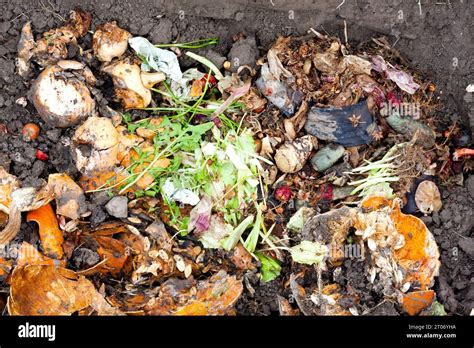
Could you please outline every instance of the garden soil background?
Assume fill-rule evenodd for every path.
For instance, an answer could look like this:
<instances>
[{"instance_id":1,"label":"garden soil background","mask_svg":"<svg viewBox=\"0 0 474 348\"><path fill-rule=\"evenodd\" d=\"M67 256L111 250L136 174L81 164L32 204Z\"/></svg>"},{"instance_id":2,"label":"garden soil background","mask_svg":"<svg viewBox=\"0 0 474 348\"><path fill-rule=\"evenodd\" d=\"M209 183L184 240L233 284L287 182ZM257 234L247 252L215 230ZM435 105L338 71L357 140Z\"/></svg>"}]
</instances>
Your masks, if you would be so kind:
<instances>
[{"instance_id":1,"label":"garden soil background","mask_svg":"<svg viewBox=\"0 0 474 348\"><path fill-rule=\"evenodd\" d=\"M279 35L304 34L310 27L344 39L344 20L346 24L348 42L354 46L373 37L387 36L389 43L410 60L413 67L437 85L437 93L444 107L437 116L445 126L459 121L471 134L474 127L473 95L466 92L466 86L474 81L473 42L472 38L474 2L466 0L430 0L410 1L396 0L384 2L375 0L318 1L314 0L272 1L257 0L209 1L204 0L156 1L72 1L8 1L0 0L0 164L26 183L34 184L39 178L47 179L49 173L67 172L74 176L76 171L69 154L69 130L53 129L43 124L29 101L26 109L15 103L18 98L27 97L28 87L15 72L15 60L20 31L25 21L31 21L34 32L42 32L59 25L72 9L79 6L93 14L92 30L97 23L115 20L134 35L144 36L154 43L166 43L176 40L183 42L206 37L219 37L220 43L210 53L217 59L226 57L233 43L232 36L242 32L247 35L255 35L261 57ZM450 313L468 316L474 304L473 266L474 251L473 226L474 176L465 177L464 187L442 188L443 207L440 212L423 218L428 227L432 231L441 250L441 271L434 288L440 301ZM237 306L237 314L267 314L278 313L277 297L284 285L277 280L264 284L250 279L256 293L245 292ZM25 143L18 135L24 124L29 122L39 123L44 131L35 142ZM35 152L37 148L48 151L50 160L44 163L36 159ZM394 307L383 305L372 314L396 314ZM30 226L23 224L22 236L31 232ZM354 282L360 274L354 264Z\"/></svg>"}]
</instances>

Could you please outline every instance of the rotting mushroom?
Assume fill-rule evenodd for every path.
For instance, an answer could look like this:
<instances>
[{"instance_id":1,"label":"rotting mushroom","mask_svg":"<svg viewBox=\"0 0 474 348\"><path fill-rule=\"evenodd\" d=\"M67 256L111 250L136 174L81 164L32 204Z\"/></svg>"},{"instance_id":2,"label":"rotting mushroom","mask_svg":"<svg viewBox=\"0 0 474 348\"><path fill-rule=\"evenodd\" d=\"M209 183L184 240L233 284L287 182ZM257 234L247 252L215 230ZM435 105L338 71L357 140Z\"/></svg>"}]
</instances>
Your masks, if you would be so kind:
<instances>
[{"instance_id":1,"label":"rotting mushroom","mask_svg":"<svg viewBox=\"0 0 474 348\"><path fill-rule=\"evenodd\" d=\"M94 82L93 76L89 69L81 63L74 61L61 61L56 64L45 69L34 82L31 90L34 105L42 119L50 125L54 127L66 128L77 124L92 116L96 116L96 105L85 82Z\"/></svg>"},{"instance_id":2,"label":"rotting mushroom","mask_svg":"<svg viewBox=\"0 0 474 348\"><path fill-rule=\"evenodd\" d=\"M116 21L111 21L113 22L106 23L97 27L93 36L93 40L92 44L94 53L99 61L106 62L110 62L114 58L119 57L124 54L128 46L128 39L132 36L129 32L117 26Z\"/></svg>"},{"instance_id":3,"label":"rotting mushroom","mask_svg":"<svg viewBox=\"0 0 474 348\"><path fill-rule=\"evenodd\" d=\"M30 60L32 59L44 68L68 57L68 45L77 45L77 38L84 36L88 30L92 19L91 14L79 9L72 11L68 22L62 27L52 29L43 33L42 37L35 42L32 32L31 23L27 22L22 28L20 40L18 44L18 51L17 66L19 75L25 78L28 74L30 69Z\"/></svg>"},{"instance_id":4,"label":"rotting mushroom","mask_svg":"<svg viewBox=\"0 0 474 348\"><path fill-rule=\"evenodd\" d=\"M89 177L94 173L110 171L114 168L117 160L119 135L112 123L110 119L102 117L90 117L77 129L73 137L73 141L71 149L73 158L77 168L80 172Z\"/></svg>"},{"instance_id":5,"label":"rotting mushroom","mask_svg":"<svg viewBox=\"0 0 474 348\"><path fill-rule=\"evenodd\" d=\"M117 97L122 103L122 104L125 109L137 108L143 108L149 105L151 101L151 92L149 88L153 87L156 84L165 80L166 78L165 74L160 72L152 73L142 72L138 64L136 64L131 58L127 58L111 64L110 64L103 68L103 71L110 75L113 79L115 92Z\"/></svg>"}]
</instances>

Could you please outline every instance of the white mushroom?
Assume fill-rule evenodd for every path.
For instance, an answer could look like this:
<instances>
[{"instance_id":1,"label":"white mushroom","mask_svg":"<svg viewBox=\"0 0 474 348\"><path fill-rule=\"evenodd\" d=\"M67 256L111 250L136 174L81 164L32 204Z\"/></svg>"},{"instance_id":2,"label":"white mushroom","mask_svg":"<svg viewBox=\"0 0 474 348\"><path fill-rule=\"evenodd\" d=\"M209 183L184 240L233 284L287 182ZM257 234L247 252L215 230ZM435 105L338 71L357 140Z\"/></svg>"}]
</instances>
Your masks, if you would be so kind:
<instances>
[{"instance_id":1,"label":"white mushroom","mask_svg":"<svg viewBox=\"0 0 474 348\"><path fill-rule=\"evenodd\" d=\"M98 59L103 62L110 62L114 58L119 57L127 51L128 43L128 39L132 36L129 32L117 26L116 22L114 21L98 26L93 36L93 40L92 44L94 53Z\"/></svg>"},{"instance_id":2,"label":"white mushroom","mask_svg":"<svg viewBox=\"0 0 474 348\"><path fill-rule=\"evenodd\" d=\"M113 78L116 96L120 99L125 109L134 108L143 108L149 105L151 101L151 92L149 89L157 83L165 80L166 76L162 73L151 73L141 72L140 67L129 59L125 59L106 66L103 70Z\"/></svg>"},{"instance_id":3,"label":"white mushroom","mask_svg":"<svg viewBox=\"0 0 474 348\"><path fill-rule=\"evenodd\" d=\"M152 72L154 73L146 72L142 71L140 74L143 86L148 89L153 87L156 84L165 80L166 79L166 75L164 73L160 72Z\"/></svg>"},{"instance_id":4,"label":"white mushroom","mask_svg":"<svg viewBox=\"0 0 474 348\"><path fill-rule=\"evenodd\" d=\"M74 74L68 74L68 70L77 70L85 67L80 63L73 61L61 61L57 64L46 68L38 77L33 84L32 89L33 102L37 111L44 121L52 126L64 128L76 125L88 117L96 114L95 107L95 103L86 84ZM90 71L84 70L86 78L90 81Z\"/></svg>"}]
</instances>

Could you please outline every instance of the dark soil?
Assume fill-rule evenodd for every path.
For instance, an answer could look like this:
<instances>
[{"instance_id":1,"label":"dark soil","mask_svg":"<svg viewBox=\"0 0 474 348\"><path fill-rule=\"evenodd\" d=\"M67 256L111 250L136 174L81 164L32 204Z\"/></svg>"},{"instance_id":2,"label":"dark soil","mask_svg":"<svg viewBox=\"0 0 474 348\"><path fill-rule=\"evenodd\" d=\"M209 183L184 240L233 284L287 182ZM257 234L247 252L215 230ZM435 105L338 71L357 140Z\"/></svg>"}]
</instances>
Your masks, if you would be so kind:
<instances>
[{"instance_id":1,"label":"dark soil","mask_svg":"<svg viewBox=\"0 0 474 348\"><path fill-rule=\"evenodd\" d=\"M381 35L386 35L390 43L411 61L413 67L436 84L439 97L444 106L438 118L442 126L458 121L470 132L474 127L473 97L465 92L466 86L473 81L472 39L473 23L470 15L474 9L472 1L439 1L423 0L419 2L398 0L385 3L374 0L335 0L323 1L297 0L291 1L237 0L229 2L199 0L159 1L64 0L24 1L0 1L1 10L0 21L0 164L29 185L37 185L40 178L46 179L49 173L66 172L73 176L77 174L69 154L70 130L53 129L44 124L37 115L30 101L25 108L17 104L17 99L27 97L29 87L15 72L16 47L22 25L27 21L32 21L33 31L38 33L59 25L72 9L78 6L93 13L93 25L114 19L133 34L147 37L153 42L187 41L205 37L220 37L218 46L197 53L205 54L220 66L231 49L234 35L242 32L249 37L255 37L259 55L263 55L278 35L304 34L311 26L319 31L338 36L344 41L344 20L347 26L347 38L352 46ZM451 314L468 315L473 307L474 299L473 271L474 243L472 232L473 223L474 179L473 175L465 178L464 187L442 188L443 208L439 213L423 218L435 236L441 251L442 267L435 288L439 300ZM266 315L278 313L277 294L285 296L283 279L264 284L255 279L249 279L248 283L256 292L247 289L237 306L238 314L251 314ZM41 126L41 135L36 141L27 143L18 135L24 124L34 122ZM32 240L32 229L24 222L21 235L17 238ZM385 302L374 314L392 314L397 313ZM348 273L356 284L361 274L357 265L346 265L355 271ZM36 159L35 153L38 148L49 155L49 160L45 162ZM89 33L83 41L91 40Z\"/></svg>"}]
</instances>

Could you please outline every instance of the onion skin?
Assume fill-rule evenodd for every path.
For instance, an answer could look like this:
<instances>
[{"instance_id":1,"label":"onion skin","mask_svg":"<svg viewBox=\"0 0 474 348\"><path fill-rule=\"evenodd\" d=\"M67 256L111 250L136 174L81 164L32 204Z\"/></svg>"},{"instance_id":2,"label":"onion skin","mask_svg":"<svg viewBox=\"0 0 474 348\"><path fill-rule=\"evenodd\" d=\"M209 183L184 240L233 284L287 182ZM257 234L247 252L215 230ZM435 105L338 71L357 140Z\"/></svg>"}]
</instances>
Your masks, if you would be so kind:
<instances>
[{"instance_id":1,"label":"onion skin","mask_svg":"<svg viewBox=\"0 0 474 348\"><path fill-rule=\"evenodd\" d=\"M30 187L16 189L11 195L11 201L9 204L9 208L8 212L9 218L8 222L4 229L0 233L0 245L5 245L11 242L15 238L19 231L21 226L21 212L35 210L50 202L54 198L54 194L50 188L47 185L37 189Z\"/></svg>"},{"instance_id":2,"label":"onion skin","mask_svg":"<svg viewBox=\"0 0 474 348\"><path fill-rule=\"evenodd\" d=\"M0 245L5 245L11 242L15 238L19 231L21 226L21 212L17 206L13 203L10 205L8 222L4 229L0 233Z\"/></svg>"},{"instance_id":3,"label":"onion skin","mask_svg":"<svg viewBox=\"0 0 474 348\"><path fill-rule=\"evenodd\" d=\"M45 69L33 83L32 90L33 103L38 113L45 122L54 127L65 128L76 125L91 116L95 115L95 102L92 98L89 90L85 84L77 78L64 76L64 69L58 65L54 65Z\"/></svg>"},{"instance_id":4,"label":"onion skin","mask_svg":"<svg viewBox=\"0 0 474 348\"><path fill-rule=\"evenodd\" d=\"M126 58L125 60L114 63L105 67L103 70L113 78L115 92L117 97L121 102L125 109L136 108L142 108L148 106L151 101L151 92L143 86L140 74L141 70L138 65Z\"/></svg>"}]
</instances>

